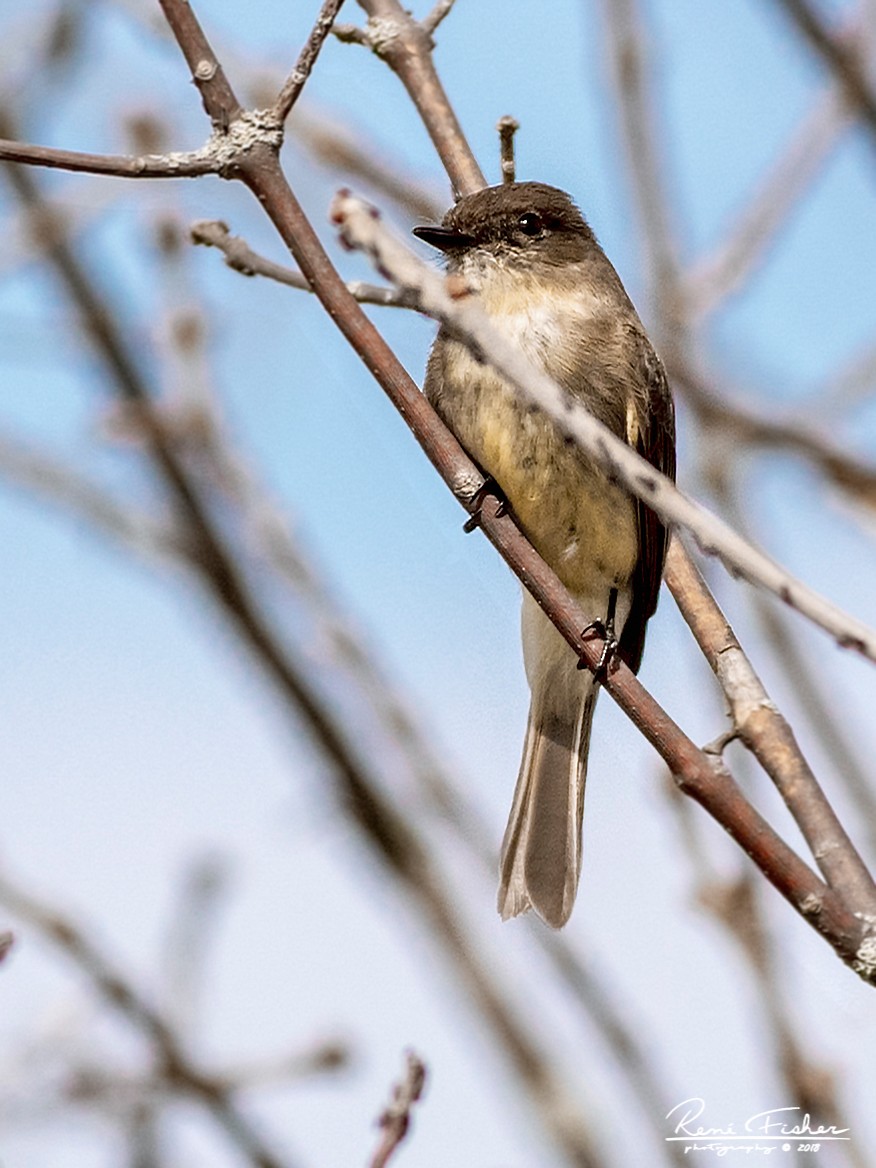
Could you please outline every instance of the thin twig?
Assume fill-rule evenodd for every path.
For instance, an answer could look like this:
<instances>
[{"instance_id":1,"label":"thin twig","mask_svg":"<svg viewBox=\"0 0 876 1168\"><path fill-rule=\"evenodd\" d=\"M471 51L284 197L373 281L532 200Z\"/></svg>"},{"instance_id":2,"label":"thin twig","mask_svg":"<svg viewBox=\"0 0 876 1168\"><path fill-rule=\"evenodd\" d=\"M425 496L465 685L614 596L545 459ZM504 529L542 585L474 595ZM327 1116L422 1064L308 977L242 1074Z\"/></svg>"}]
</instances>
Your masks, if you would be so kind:
<instances>
[{"instance_id":1,"label":"thin twig","mask_svg":"<svg viewBox=\"0 0 876 1168\"><path fill-rule=\"evenodd\" d=\"M200 221L191 226L191 238L195 244L216 248L222 252L229 267L247 276L259 275L302 291L313 292L311 286L301 273L287 266L279 264L253 251L241 237L231 235L226 224L220 221ZM404 294L392 287L375 285L359 281L352 281L347 284L348 289L358 302L387 307L412 307Z\"/></svg>"},{"instance_id":2,"label":"thin twig","mask_svg":"<svg viewBox=\"0 0 876 1168\"><path fill-rule=\"evenodd\" d=\"M223 170L220 155L211 149L209 144L196 151L150 155L129 156L123 155L101 155L27 144L7 139L0 139L0 161L16 162L69 171L137 179L198 177L208 174L219 174Z\"/></svg>"},{"instance_id":3,"label":"thin twig","mask_svg":"<svg viewBox=\"0 0 876 1168\"><path fill-rule=\"evenodd\" d=\"M431 11L422 19L421 24L422 28L431 36L436 30L442 21L448 16L454 5L455 0L437 0Z\"/></svg>"},{"instance_id":4,"label":"thin twig","mask_svg":"<svg viewBox=\"0 0 876 1168\"><path fill-rule=\"evenodd\" d=\"M179 1042L175 1031L113 963L111 959L71 920L27 893L4 875L0 880L0 901L12 912L33 927L82 971L100 996L114 1009L128 1020L152 1042L164 1078L196 1099L209 1110L244 1157L256 1168L290 1168L290 1161L275 1154L238 1106L232 1094L194 1064Z\"/></svg>"},{"instance_id":5,"label":"thin twig","mask_svg":"<svg viewBox=\"0 0 876 1168\"><path fill-rule=\"evenodd\" d=\"M511 116L505 114L497 123L500 140L500 165L503 184L510 184L514 182L516 177L516 169L514 147L514 136L519 127L519 122Z\"/></svg>"},{"instance_id":6,"label":"thin twig","mask_svg":"<svg viewBox=\"0 0 876 1168\"><path fill-rule=\"evenodd\" d=\"M415 1105L420 1101L427 1077L427 1066L412 1050L406 1053L406 1067L403 1079L393 1086L389 1102L377 1121L382 1133L380 1142L369 1163L369 1168L385 1168L395 1152L408 1135L411 1123L411 1113Z\"/></svg>"},{"instance_id":7,"label":"thin twig","mask_svg":"<svg viewBox=\"0 0 876 1168\"><path fill-rule=\"evenodd\" d=\"M279 122L284 123L297 100L313 68L320 51L331 30L343 0L323 0L319 14L306 43L299 55L294 68L284 83L274 104L273 111Z\"/></svg>"}]
</instances>

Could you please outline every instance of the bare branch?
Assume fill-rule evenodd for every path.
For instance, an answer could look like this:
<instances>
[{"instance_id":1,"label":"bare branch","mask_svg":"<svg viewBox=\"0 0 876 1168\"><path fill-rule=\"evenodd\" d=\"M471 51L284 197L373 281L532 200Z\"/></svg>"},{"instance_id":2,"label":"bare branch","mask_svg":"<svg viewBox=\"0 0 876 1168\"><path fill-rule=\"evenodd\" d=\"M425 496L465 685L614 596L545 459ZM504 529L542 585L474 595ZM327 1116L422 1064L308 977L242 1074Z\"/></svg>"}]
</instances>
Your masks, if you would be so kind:
<instances>
[{"instance_id":1,"label":"bare branch","mask_svg":"<svg viewBox=\"0 0 876 1168\"><path fill-rule=\"evenodd\" d=\"M254 1168L290 1168L290 1162L273 1152L237 1105L232 1094L197 1067L182 1048L173 1029L116 967L108 956L72 921L28 894L4 875L0 880L0 903L33 927L82 971L101 998L151 1041L166 1079L197 1100L211 1113L240 1152Z\"/></svg>"},{"instance_id":2,"label":"bare branch","mask_svg":"<svg viewBox=\"0 0 876 1168\"><path fill-rule=\"evenodd\" d=\"M436 199L431 191L419 183L400 166L385 158L379 144L369 141L364 128L356 127L353 134L347 126L334 124L325 117L314 117L299 109L289 129L323 165L348 176L357 176L372 190L382 194L413 219L424 221L439 221L445 208L442 202Z\"/></svg>"},{"instance_id":3,"label":"bare branch","mask_svg":"<svg viewBox=\"0 0 876 1168\"><path fill-rule=\"evenodd\" d=\"M503 183L508 184L515 182L516 172L514 149L514 135L519 128L519 121L508 115L504 115L497 124L497 128L500 138L500 164Z\"/></svg>"},{"instance_id":4,"label":"bare branch","mask_svg":"<svg viewBox=\"0 0 876 1168\"><path fill-rule=\"evenodd\" d=\"M270 260L253 251L241 237L231 235L226 224L220 221L200 221L191 226L191 238L195 244L216 248L224 254L226 264L231 268L247 276L258 275L297 289L309 292L314 291L303 275L298 271ZM412 307L404 294L391 287L374 285L359 281L354 281L347 284L348 289L358 302L388 307Z\"/></svg>"},{"instance_id":5,"label":"bare branch","mask_svg":"<svg viewBox=\"0 0 876 1168\"><path fill-rule=\"evenodd\" d=\"M808 0L773 0L783 8L804 38L821 58L844 92L872 137L876 138L876 93L870 84L864 58L858 38L833 32Z\"/></svg>"},{"instance_id":6,"label":"bare branch","mask_svg":"<svg viewBox=\"0 0 876 1168\"><path fill-rule=\"evenodd\" d=\"M876 920L876 884L839 821L800 750L790 726L775 707L721 611L678 539L672 540L664 577L697 641L721 685L728 701L735 731L761 763L784 799L829 885L857 911Z\"/></svg>"},{"instance_id":7,"label":"bare branch","mask_svg":"<svg viewBox=\"0 0 876 1168\"><path fill-rule=\"evenodd\" d=\"M281 88L273 108L273 112L279 122L284 123L297 100L311 72L322 47L331 30L343 0L324 0L319 14L308 39L300 54L293 70Z\"/></svg>"},{"instance_id":8,"label":"bare branch","mask_svg":"<svg viewBox=\"0 0 876 1168\"><path fill-rule=\"evenodd\" d=\"M412 1050L406 1053L406 1066L404 1078L393 1087L389 1103L379 1117L378 1124L382 1132L380 1144L369 1162L369 1168L384 1168L409 1132L412 1108L421 1098L427 1075L426 1065Z\"/></svg>"},{"instance_id":9,"label":"bare branch","mask_svg":"<svg viewBox=\"0 0 876 1168\"><path fill-rule=\"evenodd\" d=\"M667 522L689 528L707 554L716 554L732 574L762 586L831 634L842 647L850 648L876 662L876 631L843 611L790 574L720 519L686 496L577 402L570 402L559 386L493 327L477 299L426 266L380 222L373 208L343 193L334 200L332 215L348 245L366 251L381 271L389 275L399 287L417 297L419 309L436 318L560 425L588 455L609 469L635 496L642 499Z\"/></svg>"},{"instance_id":10,"label":"bare branch","mask_svg":"<svg viewBox=\"0 0 876 1168\"><path fill-rule=\"evenodd\" d=\"M208 144L197 151L138 156L100 155L32 145L0 138L0 160L30 164L48 168L137 179L199 177L206 174L221 174L223 169L221 155Z\"/></svg>"},{"instance_id":11,"label":"bare branch","mask_svg":"<svg viewBox=\"0 0 876 1168\"><path fill-rule=\"evenodd\" d=\"M719 427L735 441L754 447L786 450L810 460L830 482L844 492L855 502L876 510L876 467L860 461L823 437L823 428L813 424L802 424L794 420L770 417L727 399L710 388L705 377L691 365L683 353L680 345L672 349L667 363L674 385L683 391L686 400L704 425Z\"/></svg>"},{"instance_id":12,"label":"bare branch","mask_svg":"<svg viewBox=\"0 0 876 1168\"><path fill-rule=\"evenodd\" d=\"M151 556L176 557L184 554L184 542L180 533L168 522L163 524L117 501L107 489L90 481L77 471L65 465L59 456L35 449L0 433L0 476L56 503L84 518L99 530L121 541L137 551Z\"/></svg>"},{"instance_id":13,"label":"bare branch","mask_svg":"<svg viewBox=\"0 0 876 1168\"><path fill-rule=\"evenodd\" d=\"M0 962L3 962L8 956L14 944L14 934L10 931L4 931L0 933Z\"/></svg>"},{"instance_id":14,"label":"bare branch","mask_svg":"<svg viewBox=\"0 0 876 1168\"><path fill-rule=\"evenodd\" d=\"M431 36L443 20L448 16L454 5L455 0L438 0L433 8L421 21L421 27Z\"/></svg>"},{"instance_id":15,"label":"bare branch","mask_svg":"<svg viewBox=\"0 0 876 1168\"><path fill-rule=\"evenodd\" d=\"M799 128L783 154L774 165L736 223L711 255L699 260L684 276L682 291L690 318L701 318L714 311L730 294L738 292L764 259L769 248L787 222L790 211L809 187L852 120L846 100L833 87L824 94Z\"/></svg>"},{"instance_id":16,"label":"bare branch","mask_svg":"<svg viewBox=\"0 0 876 1168\"><path fill-rule=\"evenodd\" d=\"M373 52L382 58L398 76L418 111L456 191L461 194L470 193L488 185L465 139L461 128L439 79L431 57L432 42L430 32L414 19L397 0L358 0L369 17L363 38Z\"/></svg>"}]
</instances>

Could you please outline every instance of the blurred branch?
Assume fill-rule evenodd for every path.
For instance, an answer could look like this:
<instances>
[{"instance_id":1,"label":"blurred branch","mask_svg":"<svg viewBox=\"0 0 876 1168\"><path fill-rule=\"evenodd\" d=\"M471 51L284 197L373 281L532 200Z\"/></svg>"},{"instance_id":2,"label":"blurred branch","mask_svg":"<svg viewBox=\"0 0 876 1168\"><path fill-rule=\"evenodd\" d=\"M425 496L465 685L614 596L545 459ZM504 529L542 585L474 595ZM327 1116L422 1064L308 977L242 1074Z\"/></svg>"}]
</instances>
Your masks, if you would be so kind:
<instances>
[{"instance_id":1,"label":"blurred branch","mask_svg":"<svg viewBox=\"0 0 876 1168\"><path fill-rule=\"evenodd\" d=\"M402 82L421 118L458 194L466 194L486 186L486 181L465 139L461 128L436 72L431 54L433 45L430 28L426 24L417 22L398 0L358 0L369 17L365 28L356 30L356 39L385 61Z\"/></svg>"},{"instance_id":2,"label":"blurred branch","mask_svg":"<svg viewBox=\"0 0 876 1168\"><path fill-rule=\"evenodd\" d=\"M116 500L106 488L92 482L79 472L65 464L59 455L37 450L0 432L0 477L54 502L80 516L96 528L138 551L151 556L176 557L184 552L182 538L170 523L162 523Z\"/></svg>"},{"instance_id":3,"label":"blurred branch","mask_svg":"<svg viewBox=\"0 0 876 1168\"><path fill-rule=\"evenodd\" d=\"M353 135L347 126L335 124L325 117L317 117L300 110L290 126L290 131L318 161L335 172L342 172L346 181L351 177L357 177L371 189L389 199L414 221L439 222L445 209L431 193L405 172L401 166L384 158L379 146L365 138L367 131L359 126Z\"/></svg>"},{"instance_id":4,"label":"blurred branch","mask_svg":"<svg viewBox=\"0 0 876 1168\"><path fill-rule=\"evenodd\" d=\"M705 379L686 357L679 344L670 356L668 366L674 384L682 390L686 400L704 426L718 427L734 444L785 450L808 459L835 486L849 496L852 501L876 510L876 467L858 460L821 435L824 428L816 423L805 425L789 419L773 419L727 399L710 388Z\"/></svg>"},{"instance_id":5,"label":"blurred branch","mask_svg":"<svg viewBox=\"0 0 876 1168\"><path fill-rule=\"evenodd\" d=\"M198 996L204 984L204 968L208 950L227 889L227 864L220 857L207 855L189 864L184 874L166 939L164 956L165 1010L168 1017L173 1020L180 1033L190 1036L194 1033Z\"/></svg>"},{"instance_id":6,"label":"blurred branch","mask_svg":"<svg viewBox=\"0 0 876 1168\"><path fill-rule=\"evenodd\" d=\"M69 919L31 896L3 875L0 879L0 903L31 926L64 954L85 976L99 996L117 1012L125 1017L150 1041L160 1068L161 1077L173 1088L192 1097L208 1110L246 1161L256 1168L290 1168L290 1161L275 1154L238 1106L232 1093L195 1065L181 1045L174 1030L88 936Z\"/></svg>"},{"instance_id":7,"label":"blurred branch","mask_svg":"<svg viewBox=\"0 0 876 1168\"><path fill-rule=\"evenodd\" d=\"M324 0L316 21L308 39L299 56L294 68L282 87L273 108L274 115L281 124L287 119L301 92L312 70L321 49L330 32L343 0Z\"/></svg>"},{"instance_id":8,"label":"blurred branch","mask_svg":"<svg viewBox=\"0 0 876 1168\"><path fill-rule=\"evenodd\" d=\"M862 41L856 36L842 35L831 30L809 0L774 0L787 14L800 33L818 55L839 84L871 135L876 137L876 94L869 81Z\"/></svg>"},{"instance_id":9,"label":"blurred branch","mask_svg":"<svg viewBox=\"0 0 876 1168\"><path fill-rule=\"evenodd\" d=\"M198 221L191 226L191 237L194 244L217 248L224 254L226 265L246 276L259 275L297 289L309 292L313 290L303 275L293 269L266 258L253 251L241 237L231 235L228 226L220 221ZM394 288L354 281L347 284L347 288L358 302L389 307L411 307L404 295Z\"/></svg>"},{"instance_id":10,"label":"blurred branch","mask_svg":"<svg viewBox=\"0 0 876 1168\"><path fill-rule=\"evenodd\" d=\"M633 185L641 223L641 236L650 271L649 285L655 293L655 310L659 315L664 344L672 338L677 316L682 306L675 231L670 216L665 167L658 161L665 157L664 135L658 132L657 103L647 84L647 40L637 0L603 0L603 11L608 30L615 77L615 86L628 162L633 178Z\"/></svg>"},{"instance_id":11,"label":"blurred branch","mask_svg":"<svg viewBox=\"0 0 876 1168\"><path fill-rule=\"evenodd\" d=\"M412 1050L406 1053L406 1066L404 1078L393 1087L389 1102L377 1121L382 1133L380 1144L369 1162L369 1168L384 1168L408 1134L411 1122L411 1113L414 1105L420 1101L427 1077L426 1065Z\"/></svg>"},{"instance_id":12,"label":"blurred branch","mask_svg":"<svg viewBox=\"0 0 876 1168\"><path fill-rule=\"evenodd\" d=\"M785 151L773 165L741 214L711 254L694 263L683 276L682 289L688 317L697 320L715 311L730 294L737 292L763 261L768 250L787 221L793 207L807 190L850 123L851 117L847 102L832 86L820 99L798 129Z\"/></svg>"},{"instance_id":13,"label":"blurred branch","mask_svg":"<svg viewBox=\"0 0 876 1168\"><path fill-rule=\"evenodd\" d=\"M665 570L666 582L679 602L678 606L720 683L729 705L734 730L761 764L778 789L828 883L855 912L876 920L876 885L825 796L797 744L792 729L773 704L717 604L677 537L672 541Z\"/></svg>"}]
</instances>

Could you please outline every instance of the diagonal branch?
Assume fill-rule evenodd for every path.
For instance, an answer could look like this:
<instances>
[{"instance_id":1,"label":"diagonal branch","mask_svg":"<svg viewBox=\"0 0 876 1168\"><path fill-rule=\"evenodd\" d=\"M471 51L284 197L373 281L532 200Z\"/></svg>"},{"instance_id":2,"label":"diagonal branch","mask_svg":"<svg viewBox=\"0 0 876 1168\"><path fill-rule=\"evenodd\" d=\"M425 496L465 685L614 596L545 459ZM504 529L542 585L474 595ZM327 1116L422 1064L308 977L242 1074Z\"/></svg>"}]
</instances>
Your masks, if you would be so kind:
<instances>
[{"instance_id":1,"label":"diagonal branch","mask_svg":"<svg viewBox=\"0 0 876 1168\"><path fill-rule=\"evenodd\" d=\"M853 909L876 920L876 884L825 796L796 741L792 729L775 707L712 595L678 538L672 541L665 572L666 582L678 599L680 609L722 687L728 702L734 729L772 779L798 825L827 882Z\"/></svg>"},{"instance_id":2,"label":"diagonal branch","mask_svg":"<svg viewBox=\"0 0 876 1168\"><path fill-rule=\"evenodd\" d=\"M841 87L872 137L876 138L876 94L868 78L864 56L858 40L851 40L831 30L809 0L773 0L783 8L803 37L820 57Z\"/></svg>"},{"instance_id":3,"label":"diagonal branch","mask_svg":"<svg viewBox=\"0 0 876 1168\"><path fill-rule=\"evenodd\" d=\"M274 104L273 113L280 123L285 122L297 100L313 68L322 47L331 30L343 0L324 0L317 19L305 45L302 49L295 66L283 85Z\"/></svg>"},{"instance_id":4,"label":"diagonal branch","mask_svg":"<svg viewBox=\"0 0 876 1168\"><path fill-rule=\"evenodd\" d=\"M454 188L460 194L467 194L486 186L486 181L468 145L436 71L432 57L432 40L430 28L414 19L398 0L358 0L369 17L365 30L359 30L359 39L387 63L400 79L419 113L436 150L450 177Z\"/></svg>"},{"instance_id":5,"label":"diagonal branch","mask_svg":"<svg viewBox=\"0 0 876 1168\"><path fill-rule=\"evenodd\" d=\"M240 1152L254 1168L290 1168L289 1160L280 1158L265 1142L256 1127L239 1107L232 1092L198 1067L184 1050L174 1030L96 944L74 922L28 894L4 875L0 880L0 903L34 928L81 970L107 1004L129 1020L152 1044L164 1078L200 1102L215 1118Z\"/></svg>"}]
</instances>

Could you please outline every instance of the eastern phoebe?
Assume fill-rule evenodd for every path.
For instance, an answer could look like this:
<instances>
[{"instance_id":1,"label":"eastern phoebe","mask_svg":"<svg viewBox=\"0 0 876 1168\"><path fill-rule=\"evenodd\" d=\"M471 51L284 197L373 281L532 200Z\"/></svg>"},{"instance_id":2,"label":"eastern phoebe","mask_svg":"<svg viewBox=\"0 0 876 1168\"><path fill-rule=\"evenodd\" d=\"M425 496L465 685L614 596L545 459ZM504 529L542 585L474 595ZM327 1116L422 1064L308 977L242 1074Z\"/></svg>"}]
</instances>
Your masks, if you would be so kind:
<instances>
[{"instance_id":1,"label":"eastern phoebe","mask_svg":"<svg viewBox=\"0 0 876 1168\"><path fill-rule=\"evenodd\" d=\"M615 271L568 194L541 183L524 182L488 188L460 199L439 225L414 228L414 235L444 252L450 272L462 275L494 323L567 392L663 473L675 477L674 411L666 374ZM555 422L525 400L442 327L431 351L424 386L425 394L483 472L497 483L523 531L593 621L617 638L616 651L634 672L640 665L647 622L656 607L668 536L658 516L585 456ZM532 697L521 767L502 849L498 906L503 920L533 908L551 926L562 927L571 913L580 877L583 800L589 741L598 683L525 590L522 618L524 660Z\"/></svg>"}]
</instances>

